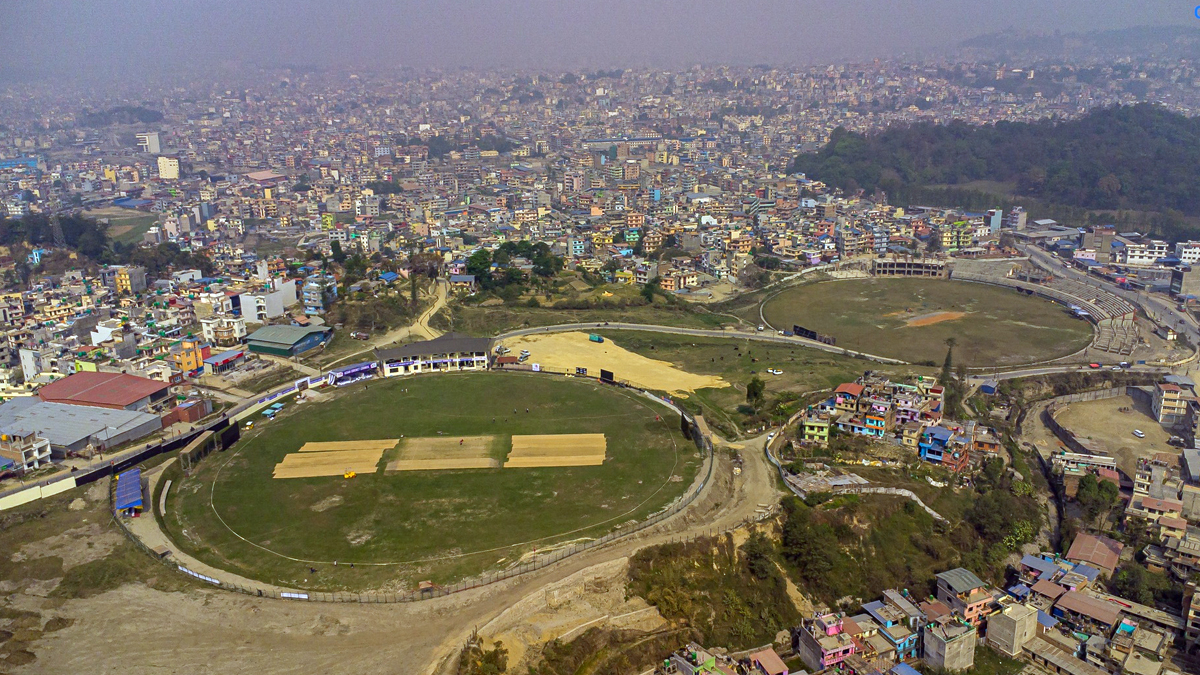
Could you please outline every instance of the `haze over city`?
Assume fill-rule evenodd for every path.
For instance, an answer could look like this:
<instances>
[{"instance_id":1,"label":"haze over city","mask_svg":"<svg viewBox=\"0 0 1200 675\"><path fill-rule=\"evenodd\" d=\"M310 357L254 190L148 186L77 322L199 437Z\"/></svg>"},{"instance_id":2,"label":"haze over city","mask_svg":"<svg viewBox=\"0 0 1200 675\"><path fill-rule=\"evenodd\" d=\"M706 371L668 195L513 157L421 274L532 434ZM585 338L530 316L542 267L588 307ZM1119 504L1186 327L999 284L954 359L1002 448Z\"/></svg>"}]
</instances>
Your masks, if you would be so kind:
<instances>
[{"instance_id":1,"label":"haze over city","mask_svg":"<svg viewBox=\"0 0 1200 675\"><path fill-rule=\"evenodd\" d=\"M51 75L118 78L180 68L194 70L215 65L401 66L568 69L590 67L677 67L694 63L744 65L759 63L799 65L941 51L973 36L1011 27L1041 31L1091 31L1143 25L1198 24L1190 0L1019 0L1008 2L961 0L754 0L743 3L718 0L640 2L619 0L596 3L545 0L452 2L360 0L332 3L308 0L166 2L159 0L97 0L92 2L35 0L30 2L5 2L0 12L0 72L12 79Z\"/></svg>"},{"instance_id":2,"label":"haze over city","mask_svg":"<svg viewBox=\"0 0 1200 675\"><path fill-rule=\"evenodd\" d=\"M11 675L210 673L381 675L1183 675L1200 672L1200 14L1199 0L693 0L600 1L0 0L0 672Z\"/></svg>"}]
</instances>

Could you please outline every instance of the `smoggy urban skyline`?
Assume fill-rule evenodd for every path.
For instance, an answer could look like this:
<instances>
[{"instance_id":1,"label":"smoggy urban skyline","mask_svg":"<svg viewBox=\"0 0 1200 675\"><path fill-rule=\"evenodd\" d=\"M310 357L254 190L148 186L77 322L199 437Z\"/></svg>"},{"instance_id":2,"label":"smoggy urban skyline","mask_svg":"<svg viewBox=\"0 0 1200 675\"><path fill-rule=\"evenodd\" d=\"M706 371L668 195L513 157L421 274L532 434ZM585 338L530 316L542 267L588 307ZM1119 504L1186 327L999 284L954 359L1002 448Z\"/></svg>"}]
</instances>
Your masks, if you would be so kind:
<instances>
[{"instance_id":1,"label":"smoggy urban skyline","mask_svg":"<svg viewBox=\"0 0 1200 675\"><path fill-rule=\"evenodd\" d=\"M1200 25L1190 0L1151 0L1135 5L1125 0L1018 0L1001 4L976 0L795 0L759 0L740 4L713 0L637 2L621 0L592 4L571 0L481 1L452 2L359 0L335 3L301 0L166 2L150 0L52 0L5 4L0 10L0 73L7 77L118 77L214 65L269 66L283 64L364 67L481 67L558 69L637 66L674 67L696 63L769 64L810 64L929 52L950 47L973 36L1009 28L1045 31L1089 31L1145 25Z\"/></svg>"}]
</instances>

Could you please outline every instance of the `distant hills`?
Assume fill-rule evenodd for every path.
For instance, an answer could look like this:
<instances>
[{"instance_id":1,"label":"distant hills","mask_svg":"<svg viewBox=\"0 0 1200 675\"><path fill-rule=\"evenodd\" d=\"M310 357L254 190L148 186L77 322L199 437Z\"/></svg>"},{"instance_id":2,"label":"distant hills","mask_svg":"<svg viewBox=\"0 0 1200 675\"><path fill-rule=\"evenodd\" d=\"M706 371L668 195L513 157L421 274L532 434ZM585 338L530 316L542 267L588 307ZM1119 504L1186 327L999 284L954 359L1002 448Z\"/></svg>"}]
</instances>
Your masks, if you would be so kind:
<instances>
[{"instance_id":1,"label":"distant hills","mask_svg":"<svg viewBox=\"0 0 1200 675\"><path fill-rule=\"evenodd\" d=\"M928 193L927 186L959 186L973 188L983 182L1006 183L1014 194L1053 204L1089 209L1176 210L1189 213L1200 211L1200 118L1188 118L1154 105L1143 105L1098 109L1076 120L970 126L964 123L900 125L869 136L838 129L818 152L797 155L788 170L848 191L884 189L896 204Z\"/></svg>"},{"instance_id":2,"label":"distant hills","mask_svg":"<svg viewBox=\"0 0 1200 675\"><path fill-rule=\"evenodd\" d=\"M956 58L990 61L1021 60L1103 61L1111 62L1123 57L1143 59L1193 59L1200 58L1200 32L1196 26L1171 25L1167 26L1144 26L1113 30L1078 33L1044 33L1012 29L978 36L959 43L952 51Z\"/></svg>"}]
</instances>

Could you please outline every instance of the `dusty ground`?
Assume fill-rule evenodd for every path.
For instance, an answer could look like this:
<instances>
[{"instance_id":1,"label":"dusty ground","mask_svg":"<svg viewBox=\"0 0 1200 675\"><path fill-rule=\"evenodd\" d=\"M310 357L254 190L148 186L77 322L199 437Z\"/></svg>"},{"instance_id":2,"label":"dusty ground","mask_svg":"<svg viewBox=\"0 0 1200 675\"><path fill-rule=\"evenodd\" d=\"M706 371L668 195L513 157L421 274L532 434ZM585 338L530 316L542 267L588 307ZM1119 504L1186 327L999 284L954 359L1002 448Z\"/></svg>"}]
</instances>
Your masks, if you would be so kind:
<instances>
[{"instance_id":1,"label":"dusty ground","mask_svg":"<svg viewBox=\"0 0 1200 675\"><path fill-rule=\"evenodd\" d=\"M917 327L931 325L945 321L950 321L959 319L968 315L964 312L935 312L933 313L925 314L911 318L906 321L906 325L912 327Z\"/></svg>"},{"instance_id":2,"label":"dusty ground","mask_svg":"<svg viewBox=\"0 0 1200 675\"><path fill-rule=\"evenodd\" d=\"M1143 406L1135 406L1133 399L1127 396L1072 404L1059 412L1056 418L1060 424L1082 438L1087 438L1102 443L1117 460L1118 468L1130 478L1135 474L1137 458L1152 456L1155 452L1174 451L1167 443L1171 435L1153 417L1151 411ZM1145 433L1145 438L1139 439L1132 435L1133 429L1139 429Z\"/></svg>"},{"instance_id":3,"label":"dusty ground","mask_svg":"<svg viewBox=\"0 0 1200 675\"><path fill-rule=\"evenodd\" d=\"M29 673L86 673L131 675L192 672L317 673L441 673L475 627L486 640L502 638L515 660L547 637L574 637L595 622L618 627L651 628L661 619L636 598L624 599L624 560L639 548L676 539L685 533L706 534L737 525L779 499L758 439L745 444L743 474L734 478L728 457L721 455L704 494L686 510L644 534L566 560L544 570L479 589L420 603L384 605L331 604L262 600L189 582L137 552L132 558L140 580L89 597L47 598L44 580L20 579L0 592L0 630L15 633L0 649L22 640L21 648L8 650L11 659L0 657L0 672L22 675ZM121 540L104 513L105 489L94 485L87 491L85 511L71 507L82 491L72 491L50 504L57 516L73 523L75 543L67 545L61 533L72 528L45 528L45 518L10 529L9 534L29 533L28 546L11 547L12 554L71 558L72 562L103 555L106 545Z\"/></svg>"},{"instance_id":4,"label":"dusty ground","mask_svg":"<svg viewBox=\"0 0 1200 675\"><path fill-rule=\"evenodd\" d=\"M531 352L530 362L557 369L573 370L578 367L586 367L590 375L598 375L601 368L612 371L617 379L626 380L644 388L668 392L679 397L701 388L719 388L731 385L719 376L693 374L680 369L670 362L652 359L624 349L611 339L606 339L604 343L590 343L587 333L573 332L527 336L506 340L503 344L517 354L524 348Z\"/></svg>"}]
</instances>

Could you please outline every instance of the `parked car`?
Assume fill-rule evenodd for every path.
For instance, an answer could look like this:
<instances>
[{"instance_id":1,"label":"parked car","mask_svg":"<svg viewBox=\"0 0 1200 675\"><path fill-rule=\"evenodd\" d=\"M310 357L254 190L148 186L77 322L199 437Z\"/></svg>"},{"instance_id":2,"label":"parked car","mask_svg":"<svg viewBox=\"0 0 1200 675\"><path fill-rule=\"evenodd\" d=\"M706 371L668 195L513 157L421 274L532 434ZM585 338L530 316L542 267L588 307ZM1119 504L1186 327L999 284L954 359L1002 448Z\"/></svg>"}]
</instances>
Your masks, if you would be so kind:
<instances>
[{"instance_id":1,"label":"parked car","mask_svg":"<svg viewBox=\"0 0 1200 675\"><path fill-rule=\"evenodd\" d=\"M358 340L366 340L370 338L369 333L360 331L356 331L351 333L351 338Z\"/></svg>"},{"instance_id":2,"label":"parked car","mask_svg":"<svg viewBox=\"0 0 1200 675\"><path fill-rule=\"evenodd\" d=\"M761 324L759 326L758 324L757 331L760 332L761 332L765 330L765 326Z\"/></svg>"},{"instance_id":3,"label":"parked car","mask_svg":"<svg viewBox=\"0 0 1200 675\"><path fill-rule=\"evenodd\" d=\"M1132 433L1136 437L1140 439L1145 437L1145 433L1142 430L1138 429L1134 429Z\"/></svg>"}]
</instances>

